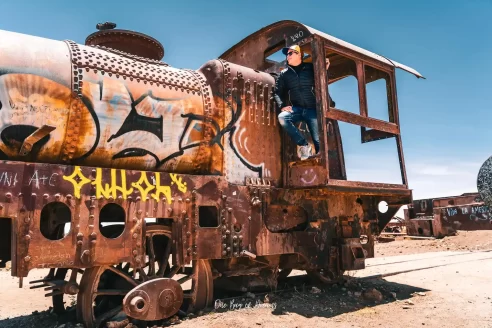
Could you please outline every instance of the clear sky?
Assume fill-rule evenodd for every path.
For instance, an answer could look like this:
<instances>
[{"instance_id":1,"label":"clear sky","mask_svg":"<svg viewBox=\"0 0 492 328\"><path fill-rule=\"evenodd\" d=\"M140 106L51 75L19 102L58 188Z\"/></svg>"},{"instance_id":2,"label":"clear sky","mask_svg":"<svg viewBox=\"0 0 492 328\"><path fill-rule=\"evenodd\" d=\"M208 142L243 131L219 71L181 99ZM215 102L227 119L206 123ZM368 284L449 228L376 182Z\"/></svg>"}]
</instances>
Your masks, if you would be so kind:
<instances>
[{"instance_id":1,"label":"clear sky","mask_svg":"<svg viewBox=\"0 0 492 328\"><path fill-rule=\"evenodd\" d=\"M414 191L414 198L438 197L476 191L476 176L481 165L492 153L490 148L492 113L491 109L492 45L489 38L492 34L492 0L435 1L422 0L402 1L298 1L143 1L103 0L67 1L1 0L0 5L0 29L60 40L70 39L82 45L89 34L96 31L95 25L100 22L111 21L117 23L119 28L135 30L153 36L165 46L165 61L175 67L196 69L209 59L215 58L246 36L263 27L279 20L292 19L414 68L428 79L422 81L400 69L397 73L397 81L401 128L409 185ZM380 182L400 182L394 141L381 141L360 145L360 135L357 130L343 124L342 133L349 178ZM348 80L332 87L330 91L339 108L349 110L358 101L353 82ZM374 97L369 95L369 113L379 113L376 108L385 101L376 91Z\"/></svg>"}]
</instances>

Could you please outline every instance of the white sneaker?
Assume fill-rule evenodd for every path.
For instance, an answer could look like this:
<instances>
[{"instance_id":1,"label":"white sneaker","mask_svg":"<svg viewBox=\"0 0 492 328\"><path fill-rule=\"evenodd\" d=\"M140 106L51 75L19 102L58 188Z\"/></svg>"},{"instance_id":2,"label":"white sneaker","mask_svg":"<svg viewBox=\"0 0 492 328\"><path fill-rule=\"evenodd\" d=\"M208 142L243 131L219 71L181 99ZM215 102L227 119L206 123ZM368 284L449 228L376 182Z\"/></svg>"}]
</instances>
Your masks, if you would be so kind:
<instances>
[{"instance_id":1,"label":"white sneaker","mask_svg":"<svg viewBox=\"0 0 492 328\"><path fill-rule=\"evenodd\" d=\"M310 145L306 145L304 146L299 146L298 153L298 155L301 160L305 160L312 156L312 149Z\"/></svg>"}]
</instances>

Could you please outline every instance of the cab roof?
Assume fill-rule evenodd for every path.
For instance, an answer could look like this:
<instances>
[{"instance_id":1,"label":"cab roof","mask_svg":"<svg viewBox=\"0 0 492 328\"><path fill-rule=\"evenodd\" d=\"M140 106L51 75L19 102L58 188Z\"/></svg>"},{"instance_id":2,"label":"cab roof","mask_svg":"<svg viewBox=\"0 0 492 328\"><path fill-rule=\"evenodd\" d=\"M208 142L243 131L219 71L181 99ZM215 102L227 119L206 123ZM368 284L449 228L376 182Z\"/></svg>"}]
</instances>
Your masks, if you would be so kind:
<instances>
[{"instance_id":1,"label":"cab roof","mask_svg":"<svg viewBox=\"0 0 492 328\"><path fill-rule=\"evenodd\" d=\"M327 41L328 45L332 44L375 60L383 64L404 70L414 75L418 78L425 78L419 72L412 68L383 56L357 46L315 29L299 22L291 20L282 20L269 25L249 35L223 53L220 58L242 65L259 68L264 64L266 54L273 49L278 49L279 45L284 46L289 46L293 44L303 44L312 36L317 35Z\"/></svg>"}]
</instances>

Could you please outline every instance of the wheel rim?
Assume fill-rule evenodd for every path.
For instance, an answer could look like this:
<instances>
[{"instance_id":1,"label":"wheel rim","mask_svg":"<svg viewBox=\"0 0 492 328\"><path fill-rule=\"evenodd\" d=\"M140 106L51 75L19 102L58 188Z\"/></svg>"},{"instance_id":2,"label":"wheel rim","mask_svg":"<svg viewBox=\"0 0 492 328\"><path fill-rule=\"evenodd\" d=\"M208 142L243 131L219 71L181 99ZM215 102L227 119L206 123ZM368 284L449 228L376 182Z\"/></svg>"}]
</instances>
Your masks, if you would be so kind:
<instances>
[{"instance_id":1,"label":"wheel rim","mask_svg":"<svg viewBox=\"0 0 492 328\"><path fill-rule=\"evenodd\" d=\"M87 327L96 328L109 321L122 321L126 319L130 322L141 325L153 325L159 322L142 322L127 317L122 308L122 301L127 292L143 282L159 278L169 278L177 280L182 286L184 293L183 303L179 311L181 315L209 306L213 299L212 291L213 283L210 265L207 260L200 260L192 261L192 266L179 267L171 266L169 262L171 254L171 229L166 225L146 225L147 260L145 267L134 272L128 263L123 263L113 266L102 266L90 268L85 271L80 284L80 290L77 301L77 316Z\"/></svg>"}]
</instances>

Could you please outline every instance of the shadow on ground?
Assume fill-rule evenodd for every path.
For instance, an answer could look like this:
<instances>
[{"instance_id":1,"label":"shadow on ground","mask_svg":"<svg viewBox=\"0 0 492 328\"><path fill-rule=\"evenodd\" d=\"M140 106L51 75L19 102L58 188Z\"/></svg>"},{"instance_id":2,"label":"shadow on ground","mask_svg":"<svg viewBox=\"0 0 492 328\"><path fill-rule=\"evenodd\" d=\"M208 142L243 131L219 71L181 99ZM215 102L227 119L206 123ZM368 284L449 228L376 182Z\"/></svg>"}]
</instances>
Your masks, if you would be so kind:
<instances>
[{"instance_id":1,"label":"shadow on ground","mask_svg":"<svg viewBox=\"0 0 492 328\"><path fill-rule=\"evenodd\" d=\"M366 308L408 299L415 293L429 291L421 288L387 281L383 279L365 280L348 277L345 283L329 285L312 284L305 274L289 277L279 284L276 291L270 291L253 293L244 293L234 295L221 292L216 292L217 297L213 308L203 309L198 316L212 312L221 313L247 308L270 308L272 314L280 316L290 313L296 313L307 318L315 317L322 317L329 318ZM35 328L55 327L60 328L83 327L75 324L75 312L60 317L48 310L41 312L35 312L31 315L18 317L4 320L0 320L0 328L12 328L16 327ZM181 318L189 321L192 318ZM163 326L170 326L169 323Z\"/></svg>"},{"instance_id":2,"label":"shadow on ground","mask_svg":"<svg viewBox=\"0 0 492 328\"><path fill-rule=\"evenodd\" d=\"M216 299L214 312L226 312L246 308L253 308L257 307L271 308L274 315L285 315L289 313L296 313L305 317L310 318L315 316L329 318L366 308L409 299L416 293L426 293L427 289L391 282L384 279L365 280L350 278L343 284L323 285L313 284L304 276L288 277L285 282L280 284L276 292L258 293L249 297L220 298ZM402 307L406 305L403 301Z\"/></svg>"}]
</instances>

